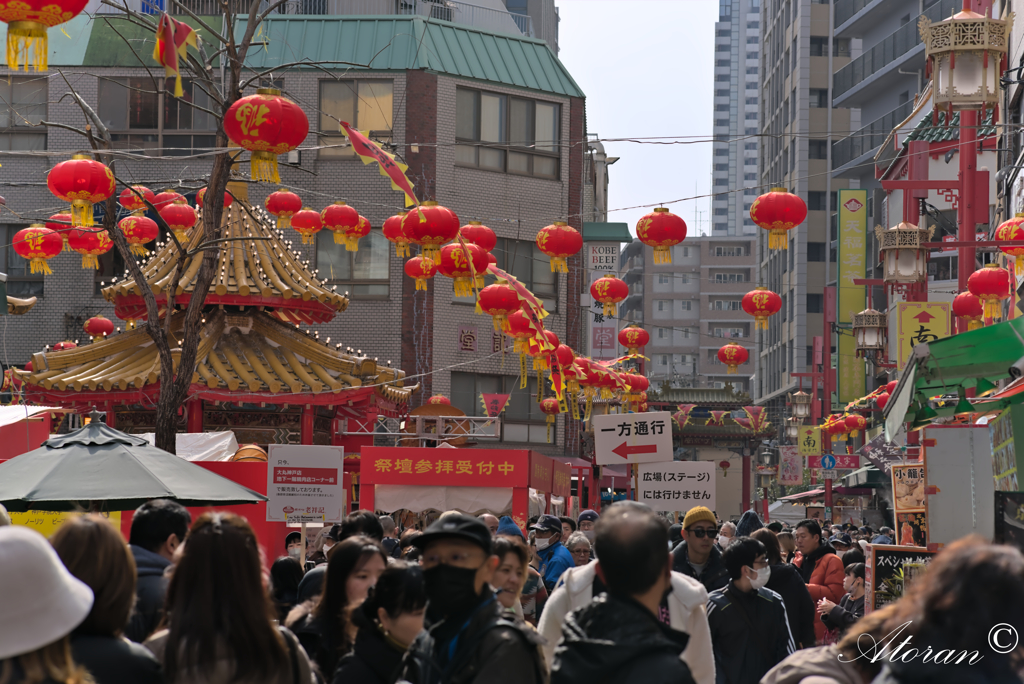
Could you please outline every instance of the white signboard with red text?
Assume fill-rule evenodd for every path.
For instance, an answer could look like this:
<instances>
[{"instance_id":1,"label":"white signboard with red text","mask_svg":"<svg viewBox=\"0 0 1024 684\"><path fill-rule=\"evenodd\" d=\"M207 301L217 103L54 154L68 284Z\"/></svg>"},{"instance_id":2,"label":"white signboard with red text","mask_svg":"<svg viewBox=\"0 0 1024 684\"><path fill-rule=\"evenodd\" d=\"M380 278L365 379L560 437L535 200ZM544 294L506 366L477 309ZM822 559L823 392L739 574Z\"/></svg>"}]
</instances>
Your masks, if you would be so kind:
<instances>
[{"instance_id":1,"label":"white signboard with red text","mask_svg":"<svg viewBox=\"0 0 1024 684\"><path fill-rule=\"evenodd\" d=\"M288 445L271 444L268 457L267 521L294 523L312 522L327 523L341 522L345 515L346 494L343 480L344 448L332 446Z\"/></svg>"},{"instance_id":2,"label":"white signboard with red text","mask_svg":"<svg viewBox=\"0 0 1024 684\"><path fill-rule=\"evenodd\" d=\"M608 415L596 415L592 417L595 440L596 463L600 465L612 465L626 463L650 463L673 461L672 428L672 418L670 412L645 412Z\"/></svg>"}]
</instances>

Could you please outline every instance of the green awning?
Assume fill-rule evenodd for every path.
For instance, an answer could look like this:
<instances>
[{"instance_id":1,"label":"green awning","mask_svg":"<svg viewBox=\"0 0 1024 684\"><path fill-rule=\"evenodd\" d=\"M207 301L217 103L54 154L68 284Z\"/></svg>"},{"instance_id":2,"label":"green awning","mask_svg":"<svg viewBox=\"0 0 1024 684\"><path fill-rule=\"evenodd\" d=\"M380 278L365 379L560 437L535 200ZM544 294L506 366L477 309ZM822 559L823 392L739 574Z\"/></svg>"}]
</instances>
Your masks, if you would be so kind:
<instances>
[{"instance_id":1,"label":"green awning","mask_svg":"<svg viewBox=\"0 0 1024 684\"><path fill-rule=\"evenodd\" d=\"M615 241L628 243L633 241L633 237L629 231L628 224L623 222L583 222L583 228L582 235L585 242L610 241Z\"/></svg>"}]
</instances>

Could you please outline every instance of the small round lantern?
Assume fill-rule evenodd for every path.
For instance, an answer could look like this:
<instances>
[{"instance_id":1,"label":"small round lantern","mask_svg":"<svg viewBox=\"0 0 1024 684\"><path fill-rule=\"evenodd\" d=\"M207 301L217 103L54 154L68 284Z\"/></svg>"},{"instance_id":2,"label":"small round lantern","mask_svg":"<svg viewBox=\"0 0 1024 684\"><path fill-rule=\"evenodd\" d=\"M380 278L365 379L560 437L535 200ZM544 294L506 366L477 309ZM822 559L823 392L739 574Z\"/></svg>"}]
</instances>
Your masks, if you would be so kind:
<instances>
[{"instance_id":1,"label":"small round lantern","mask_svg":"<svg viewBox=\"0 0 1024 684\"><path fill-rule=\"evenodd\" d=\"M492 230L478 221L468 221L470 222L459 230L465 242L475 244L480 247L486 252L491 252L497 244L497 238Z\"/></svg>"},{"instance_id":2,"label":"small round lantern","mask_svg":"<svg viewBox=\"0 0 1024 684\"><path fill-rule=\"evenodd\" d=\"M718 465L723 471L723 477L727 477L727 472L731 465L728 460L721 460Z\"/></svg>"},{"instance_id":3,"label":"small round lantern","mask_svg":"<svg viewBox=\"0 0 1024 684\"><path fill-rule=\"evenodd\" d=\"M1017 213L1014 217L1000 224L994 234L994 240L999 241L1017 241L1024 240L1024 213ZM1017 276L1024 276L1024 246L1000 246L1000 251L1015 258L1015 271Z\"/></svg>"},{"instance_id":4,"label":"small round lantern","mask_svg":"<svg viewBox=\"0 0 1024 684\"><path fill-rule=\"evenodd\" d=\"M449 242L455 238L459 231L459 220L455 212L432 201L425 201L420 207L412 209L408 212L402 223L402 228L409 241L421 245L423 249L423 256L435 260L439 258L440 246Z\"/></svg>"},{"instance_id":5,"label":"small round lantern","mask_svg":"<svg viewBox=\"0 0 1024 684\"><path fill-rule=\"evenodd\" d=\"M556 417L560 412L559 401L553 397L549 397L541 400L539 405L541 412L546 415L546 428L547 442L551 443L551 431L556 422ZM537 391L543 391L539 387Z\"/></svg>"},{"instance_id":6,"label":"small round lantern","mask_svg":"<svg viewBox=\"0 0 1024 684\"><path fill-rule=\"evenodd\" d=\"M301 235L303 244L313 244L315 241L315 235L322 230L323 226L321 215L312 209L305 208L291 216L291 227Z\"/></svg>"},{"instance_id":7,"label":"small round lantern","mask_svg":"<svg viewBox=\"0 0 1024 684\"><path fill-rule=\"evenodd\" d=\"M658 207L651 213L647 214L640 219L636 226L637 238L643 243L654 248L653 264L671 264L671 247L684 241L687 235L687 227L684 220L663 207Z\"/></svg>"},{"instance_id":8,"label":"small round lantern","mask_svg":"<svg viewBox=\"0 0 1024 684\"><path fill-rule=\"evenodd\" d=\"M281 91L275 88L260 88L255 95L244 97L234 102L227 111L223 120L224 132L232 142L251 152L250 170L253 180L280 183L278 168L277 156L292 151L305 140L309 129L308 119L300 106L281 95Z\"/></svg>"},{"instance_id":9,"label":"small round lantern","mask_svg":"<svg viewBox=\"0 0 1024 684\"><path fill-rule=\"evenodd\" d=\"M852 438L856 438L860 432L866 430L867 426L867 421L864 416L857 414L851 414L845 417L845 426L849 432L849 436Z\"/></svg>"},{"instance_id":10,"label":"small round lantern","mask_svg":"<svg viewBox=\"0 0 1024 684\"><path fill-rule=\"evenodd\" d=\"M542 228L536 236L536 243L539 249L550 258L550 267L552 272L568 273L566 259L578 253L583 244L582 236L565 222L557 221L553 224Z\"/></svg>"},{"instance_id":11,"label":"small round lantern","mask_svg":"<svg viewBox=\"0 0 1024 684\"><path fill-rule=\"evenodd\" d=\"M69 340L59 342L53 345L53 351L62 351L75 349L78 345L76 343Z\"/></svg>"},{"instance_id":12,"label":"small round lantern","mask_svg":"<svg viewBox=\"0 0 1024 684\"><path fill-rule=\"evenodd\" d=\"M358 245L359 239L370 234L371 230L371 226L369 220L365 217L358 215L358 224L354 227L345 228L344 237L346 251L358 251ZM337 239L337 232L335 236Z\"/></svg>"},{"instance_id":13,"label":"small round lantern","mask_svg":"<svg viewBox=\"0 0 1024 684\"><path fill-rule=\"evenodd\" d=\"M720 362L726 365L728 374L733 374L737 373L738 367L746 363L749 357L749 352L742 346L730 343L720 348L717 355Z\"/></svg>"},{"instance_id":14,"label":"small round lantern","mask_svg":"<svg viewBox=\"0 0 1024 684\"><path fill-rule=\"evenodd\" d=\"M967 330L970 331L983 327L984 310L984 306L980 298L969 291L958 294L954 299L952 303L952 310L954 315L967 321Z\"/></svg>"},{"instance_id":15,"label":"small round lantern","mask_svg":"<svg viewBox=\"0 0 1024 684\"><path fill-rule=\"evenodd\" d=\"M436 269L442 274L453 279L454 283L454 293L456 297L471 296L473 292L474 278L475 274L482 274L486 268L486 258L484 250L475 244L466 244L465 249L469 252L468 256L459 242L442 247Z\"/></svg>"},{"instance_id":16,"label":"small round lantern","mask_svg":"<svg viewBox=\"0 0 1024 684\"><path fill-rule=\"evenodd\" d=\"M768 329L768 318L781 310L782 301L780 296L764 287L757 287L743 297L741 304L744 311L755 318L755 328Z\"/></svg>"},{"instance_id":17,"label":"small round lantern","mask_svg":"<svg viewBox=\"0 0 1024 684\"><path fill-rule=\"evenodd\" d=\"M204 204L204 198L207 188L205 187L199 190L196 195L196 203L198 208L203 208ZM233 202L233 198L229 192L225 191L224 194L223 208L226 209L231 206Z\"/></svg>"},{"instance_id":18,"label":"small round lantern","mask_svg":"<svg viewBox=\"0 0 1024 684\"><path fill-rule=\"evenodd\" d=\"M1009 272L994 263L989 263L983 268L978 270L971 274L968 280L969 291L983 301L985 317L995 320L1001 316L1001 302L1009 297L1011 292L1011 278Z\"/></svg>"},{"instance_id":19,"label":"small round lantern","mask_svg":"<svg viewBox=\"0 0 1024 684\"><path fill-rule=\"evenodd\" d=\"M769 250L784 250L788 248L788 231L800 224L807 218L807 206L801 198L789 192L784 188L776 187L769 192L761 195L752 203L749 213L751 220L762 229L769 231Z\"/></svg>"},{"instance_id":20,"label":"small round lantern","mask_svg":"<svg viewBox=\"0 0 1024 684\"><path fill-rule=\"evenodd\" d=\"M632 403L637 403L641 400L642 396L650 386L650 382L645 376L637 374L624 374L624 380L626 384L626 389L625 398Z\"/></svg>"},{"instance_id":21,"label":"small round lantern","mask_svg":"<svg viewBox=\"0 0 1024 684\"><path fill-rule=\"evenodd\" d=\"M168 190L156 194L151 201L151 202L159 213L164 207L180 202L186 202L186 198L178 192Z\"/></svg>"},{"instance_id":22,"label":"small round lantern","mask_svg":"<svg viewBox=\"0 0 1024 684\"><path fill-rule=\"evenodd\" d=\"M102 339L114 333L114 325L112 321L100 315L90 318L86 321L83 327L85 332L90 335L94 341L98 338Z\"/></svg>"},{"instance_id":23,"label":"small round lantern","mask_svg":"<svg viewBox=\"0 0 1024 684\"><path fill-rule=\"evenodd\" d=\"M423 257L418 256L411 258L404 263L404 270L407 275L415 280L415 290L427 290L427 280L433 278L437 272L437 268L433 260Z\"/></svg>"},{"instance_id":24,"label":"small round lantern","mask_svg":"<svg viewBox=\"0 0 1024 684\"><path fill-rule=\"evenodd\" d=\"M64 0L58 3L54 3L47 0L21 0L17 2L0 5L0 20L7 24L7 67L17 72L23 64L27 73L31 66L37 71L47 71L49 54L47 29L67 22L81 13L88 4L86 0Z\"/></svg>"},{"instance_id":25,"label":"small round lantern","mask_svg":"<svg viewBox=\"0 0 1024 684\"><path fill-rule=\"evenodd\" d=\"M812 396L806 393L801 390L794 393L789 393L789 401L793 412L793 416L801 420L808 418L811 414L811 408Z\"/></svg>"},{"instance_id":26,"label":"small round lantern","mask_svg":"<svg viewBox=\"0 0 1024 684\"><path fill-rule=\"evenodd\" d=\"M119 195L119 202L124 209L133 213L142 213L148 210L146 200L153 204L156 196L151 190L144 186L140 185L134 185L129 188L125 188Z\"/></svg>"},{"instance_id":27,"label":"small round lantern","mask_svg":"<svg viewBox=\"0 0 1024 684\"><path fill-rule=\"evenodd\" d=\"M876 405L879 410L883 410L887 404L891 396L888 392L883 392L876 397L875 400Z\"/></svg>"},{"instance_id":28,"label":"small round lantern","mask_svg":"<svg viewBox=\"0 0 1024 684\"><path fill-rule=\"evenodd\" d=\"M534 338L538 333L527 315L520 309L507 315L507 327L506 334L514 338L514 344L513 351L516 353L525 354L528 346L528 341Z\"/></svg>"},{"instance_id":29,"label":"small round lantern","mask_svg":"<svg viewBox=\"0 0 1024 684\"><path fill-rule=\"evenodd\" d=\"M70 213L59 213L50 217L45 224L45 227L59 234L64 244L64 251L71 251L67 244L67 235L73 229L72 222L72 217Z\"/></svg>"},{"instance_id":30,"label":"small round lantern","mask_svg":"<svg viewBox=\"0 0 1024 684\"><path fill-rule=\"evenodd\" d=\"M451 402L449 398L443 395L434 395L428 399L428 404L433 405L439 405L450 406Z\"/></svg>"},{"instance_id":31,"label":"small round lantern","mask_svg":"<svg viewBox=\"0 0 1024 684\"><path fill-rule=\"evenodd\" d=\"M596 280L591 286L590 291L594 300L603 304L603 315L614 317L617 312L616 305L625 300L629 293L629 289L625 282L614 276L605 276Z\"/></svg>"},{"instance_id":32,"label":"small round lantern","mask_svg":"<svg viewBox=\"0 0 1024 684\"><path fill-rule=\"evenodd\" d=\"M63 240L60 235L40 224L34 224L19 231L14 235L12 246L15 252L20 256L30 261L30 274L42 273L48 275L53 274L47 261L60 253L63 248Z\"/></svg>"},{"instance_id":33,"label":"small round lantern","mask_svg":"<svg viewBox=\"0 0 1024 684\"><path fill-rule=\"evenodd\" d=\"M825 432L829 434L832 442L836 442L848 432L844 416L832 415L822 427Z\"/></svg>"},{"instance_id":34,"label":"small round lantern","mask_svg":"<svg viewBox=\"0 0 1024 684\"><path fill-rule=\"evenodd\" d=\"M563 344L559 344L554 353L557 366L563 373L567 375L572 372L574 376L574 370L575 352L567 345Z\"/></svg>"},{"instance_id":35,"label":"small round lantern","mask_svg":"<svg viewBox=\"0 0 1024 684\"><path fill-rule=\"evenodd\" d=\"M556 333L549 330L544 330L543 335L546 342L543 348L539 340L539 336L532 337L527 340L526 354L533 359L533 369L540 371L549 370L549 358L557 349L560 345L560 341Z\"/></svg>"},{"instance_id":36,"label":"small round lantern","mask_svg":"<svg viewBox=\"0 0 1024 684\"><path fill-rule=\"evenodd\" d=\"M899 380L893 380L886 384L885 391L891 395L894 393L899 383Z\"/></svg>"},{"instance_id":37,"label":"small round lantern","mask_svg":"<svg viewBox=\"0 0 1024 684\"><path fill-rule=\"evenodd\" d=\"M174 235L179 243L185 243L188 239L188 233L195 225L197 221L197 214L195 208L188 204L185 199L181 198L161 207L158 212Z\"/></svg>"},{"instance_id":38,"label":"small round lantern","mask_svg":"<svg viewBox=\"0 0 1024 684\"><path fill-rule=\"evenodd\" d=\"M505 283L495 283L481 289L478 293L478 305L482 313L492 316L494 330L500 332L508 331L508 315L520 310L521 304L518 294Z\"/></svg>"},{"instance_id":39,"label":"small round lantern","mask_svg":"<svg viewBox=\"0 0 1024 684\"><path fill-rule=\"evenodd\" d=\"M82 269L99 269L98 256L105 254L112 249L113 244L107 231L101 230L73 229L68 236L68 243L72 251L77 252L82 255Z\"/></svg>"},{"instance_id":40,"label":"small round lantern","mask_svg":"<svg viewBox=\"0 0 1024 684\"><path fill-rule=\"evenodd\" d=\"M646 346L650 340L650 336L648 332L635 324L631 324L619 331L618 340L621 345L627 349L627 353L631 355L635 355L640 353L640 349Z\"/></svg>"},{"instance_id":41,"label":"small round lantern","mask_svg":"<svg viewBox=\"0 0 1024 684\"><path fill-rule=\"evenodd\" d=\"M72 223L77 226L93 226L93 204L104 201L114 193L116 184L113 173L103 164L86 155L74 155L71 160L58 163L47 175L47 185L50 191L60 199L71 204Z\"/></svg>"},{"instance_id":42,"label":"small round lantern","mask_svg":"<svg viewBox=\"0 0 1024 684\"><path fill-rule=\"evenodd\" d=\"M159 228L156 222L141 214L133 214L124 218L117 224L128 243L131 253L141 257L148 256L149 250L143 246L159 237Z\"/></svg>"},{"instance_id":43,"label":"small round lantern","mask_svg":"<svg viewBox=\"0 0 1024 684\"><path fill-rule=\"evenodd\" d=\"M852 316L852 324L855 340L855 350L857 358L876 357L886 349L887 318L885 314L872 309L868 309Z\"/></svg>"},{"instance_id":44,"label":"small round lantern","mask_svg":"<svg viewBox=\"0 0 1024 684\"><path fill-rule=\"evenodd\" d=\"M387 240L395 245L396 249L396 256L401 258L410 256L411 252L409 246L409 241L404 232L402 225L406 212L401 212L400 214L387 218L384 222L382 228L382 233Z\"/></svg>"},{"instance_id":45,"label":"small round lantern","mask_svg":"<svg viewBox=\"0 0 1024 684\"><path fill-rule=\"evenodd\" d=\"M348 205L343 201L337 201L324 209L320 215L324 228L332 232L334 236L334 244L346 244L346 251L357 251L358 238L357 236L355 249L349 248L348 230L358 228L360 224L360 216L355 208Z\"/></svg>"},{"instance_id":46,"label":"small round lantern","mask_svg":"<svg viewBox=\"0 0 1024 684\"><path fill-rule=\"evenodd\" d=\"M280 231L290 227L291 217L296 213L302 209L302 200L298 195L282 188L267 196L264 205L266 210L277 218L276 226Z\"/></svg>"}]
</instances>

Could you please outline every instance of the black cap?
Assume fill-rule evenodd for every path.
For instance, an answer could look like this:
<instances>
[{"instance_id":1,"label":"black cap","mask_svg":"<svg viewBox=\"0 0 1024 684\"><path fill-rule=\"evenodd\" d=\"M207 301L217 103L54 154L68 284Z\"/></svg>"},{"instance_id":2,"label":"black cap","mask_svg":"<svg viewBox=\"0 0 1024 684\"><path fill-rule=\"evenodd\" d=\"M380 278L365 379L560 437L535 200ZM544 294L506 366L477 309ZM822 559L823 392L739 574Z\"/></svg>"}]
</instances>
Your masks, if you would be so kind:
<instances>
[{"instance_id":1,"label":"black cap","mask_svg":"<svg viewBox=\"0 0 1024 684\"><path fill-rule=\"evenodd\" d=\"M483 549L487 555L491 554L492 547L490 530L477 518L461 514L453 514L439 519L430 525L424 533L418 536L412 541L413 545L424 550L428 544L439 539L450 538L464 539L473 543Z\"/></svg>"},{"instance_id":2,"label":"black cap","mask_svg":"<svg viewBox=\"0 0 1024 684\"><path fill-rule=\"evenodd\" d=\"M545 531L549 531L555 533L562 533L562 523L558 517L551 515L541 515L538 520L530 529Z\"/></svg>"},{"instance_id":3,"label":"black cap","mask_svg":"<svg viewBox=\"0 0 1024 684\"><path fill-rule=\"evenodd\" d=\"M289 532L286 536L285 543L286 549L292 543L297 542L301 542L301 533L297 531L292 531L294 532Z\"/></svg>"}]
</instances>

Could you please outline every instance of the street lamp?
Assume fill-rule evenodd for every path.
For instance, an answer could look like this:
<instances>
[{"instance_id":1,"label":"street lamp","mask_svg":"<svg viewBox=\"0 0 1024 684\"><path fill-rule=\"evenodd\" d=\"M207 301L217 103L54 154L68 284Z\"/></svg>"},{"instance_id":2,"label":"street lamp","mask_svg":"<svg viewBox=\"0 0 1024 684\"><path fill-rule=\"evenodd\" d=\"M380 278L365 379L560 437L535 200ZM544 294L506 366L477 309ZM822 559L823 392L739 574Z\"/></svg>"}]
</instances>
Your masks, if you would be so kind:
<instances>
[{"instance_id":1,"label":"street lamp","mask_svg":"<svg viewBox=\"0 0 1024 684\"><path fill-rule=\"evenodd\" d=\"M886 230L876 225L875 232L880 244L880 259L883 263L883 282L893 291L905 291L912 286L925 281L927 273L927 252L921 245L932 237L934 226L925 229L906 222L902 222Z\"/></svg>"},{"instance_id":2,"label":"street lamp","mask_svg":"<svg viewBox=\"0 0 1024 684\"><path fill-rule=\"evenodd\" d=\"M852 316L852 326L855 338L855 348L857 357L862 358L869 356L877 357L886 347L886 334L887 318L885 314L872 309L868 309Z\"/></svg>"},{"instance_id":3,"label":"street lamp","mask_svg":"<svg viewBox=\"0 0 1024 684\"><path fill-rule=\"evenodd\" d=\"M810 417L811 413L811 404L812 396L802 391L789 394L789 400L792 407L792 411L794 416L800 420Z\"/></svg>"},{"instance_id":4,"label":"street lamp","mask_svg":"<svg viewBox=\"0 0 1024 684\"><path fill-rule=\"evenodd\" d=\"M792 444L796 444L799 437L799 429L802 423L801 419L794 416L787 419L786 434L787 440Z\"/></svg>"}]
</instances>

